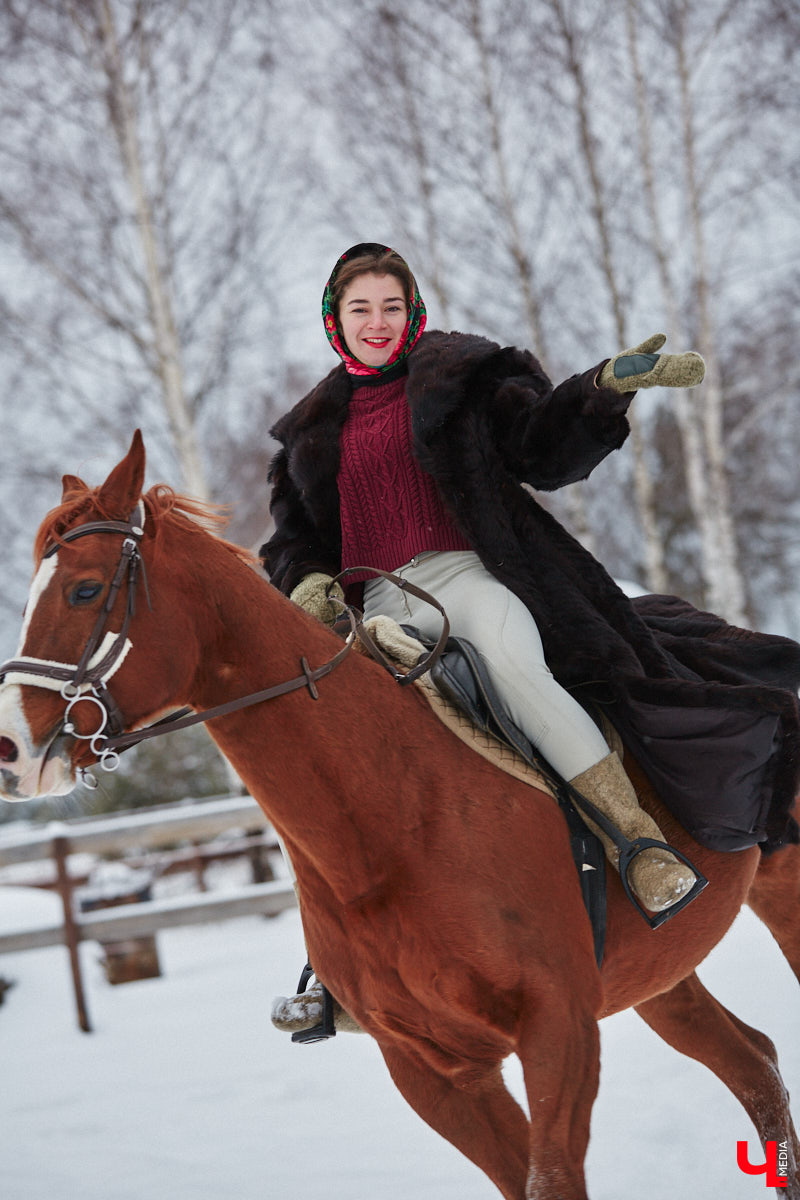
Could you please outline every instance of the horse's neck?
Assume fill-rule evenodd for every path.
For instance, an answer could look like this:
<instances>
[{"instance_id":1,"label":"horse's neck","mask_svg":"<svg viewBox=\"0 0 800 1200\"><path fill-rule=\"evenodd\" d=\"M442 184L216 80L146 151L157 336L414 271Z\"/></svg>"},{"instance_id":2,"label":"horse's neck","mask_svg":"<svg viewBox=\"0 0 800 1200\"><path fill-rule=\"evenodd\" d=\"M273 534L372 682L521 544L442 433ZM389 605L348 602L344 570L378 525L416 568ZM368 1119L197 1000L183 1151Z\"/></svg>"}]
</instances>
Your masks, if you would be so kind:
<instances>
[{"instance_id":1,"label":"horse's neck","mask_svg":"<svg viewBox=\"0 0 800 1200\"><path fill-rule=\"evenodd\" d=\"M323 625L312 620L268 583L262 575L233 556L223 547L213 543L204 563L202 588L194 591L198 600L194 628L200 656L190 701L195 707L210 707L239 695L260 690L298 674L303 655L314 667L333 656L342 645Z\"/></svg>"},{"instance_id":2,"label":"horse's neck","mask_svg":"<svg viewBox=\"0 0 800 1200\"><path fill-rule=\"evenodd\" d=\"M304 688L213 722L208 730L289 846L297 869L317 876L321 887L329 886L340 897L364 894L379 882L398 840L396 803L386 789L387 776L402 779L404 767L397 737L398 705L414 721L417 710L385 674L353 650L339 667L318 682L319 700ZM212 616L198 622L207 631L199 640L202 665L191 702L201 709L298 677L303 656L313 669L332 659L343 646L339 639L292 604L244 564L226 563L209 575L204 595Z\"/></svg>"}]
</instances>

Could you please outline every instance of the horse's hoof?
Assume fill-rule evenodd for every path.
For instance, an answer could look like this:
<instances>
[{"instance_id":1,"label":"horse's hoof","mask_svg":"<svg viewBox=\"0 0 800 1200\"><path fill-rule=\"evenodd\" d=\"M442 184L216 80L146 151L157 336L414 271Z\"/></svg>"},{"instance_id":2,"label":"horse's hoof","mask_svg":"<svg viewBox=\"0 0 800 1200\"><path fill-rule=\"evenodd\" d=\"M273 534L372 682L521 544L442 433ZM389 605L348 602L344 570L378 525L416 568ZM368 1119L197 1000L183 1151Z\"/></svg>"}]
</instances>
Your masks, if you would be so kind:
<instances>
[{"instance_id":1,"label":"horse's hoof","mask_svg":"<svg viewBox=\"0 0 800 1200\"><path fill-rule=\"evenodd\" d=\"M687 894L697 882L697 878L690 868L667 852L650 848L645 850L633 860L629 870L631 887L642 904L651 912L660 912L671 907Z\"/></svg>"}]
</instances>

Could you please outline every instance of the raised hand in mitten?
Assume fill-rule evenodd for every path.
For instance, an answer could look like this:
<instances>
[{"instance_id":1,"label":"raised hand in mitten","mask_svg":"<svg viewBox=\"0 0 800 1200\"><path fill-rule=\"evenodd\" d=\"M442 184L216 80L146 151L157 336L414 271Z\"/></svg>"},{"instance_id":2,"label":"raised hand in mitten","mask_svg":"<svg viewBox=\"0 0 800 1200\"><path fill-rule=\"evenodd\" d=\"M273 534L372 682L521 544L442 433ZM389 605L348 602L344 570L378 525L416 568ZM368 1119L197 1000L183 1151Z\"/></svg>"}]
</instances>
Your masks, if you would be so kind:
<instances>
[{"instance_id":1,"label":"raised hand in mitten","mask_svg":"<svg viewBox=\"0 0 800 1200\"><path fill-rule=\"evenodd\" d=\"M328 585L332 583L333 577L321 572L313 572L303 578L290 594L290 599L326 625L333 625L342 608L332 601L344 599L344 594L338 582L328 593Z\"/></svg>"},{"instance_id":2,"label":"raised hand in mitten","mask_svg":"<svg viewBox=\"0 0 800 1200\"><path fill-rule=\"evenodd\" d=\"M686 388L695 386L703 380L705 369L704 359L694 351L681 354L663 354L655 353L666 343L666 335L658 333L652 336L638 346L619 354L606 363L599 375L597 382L600 386L624 393L657 386Z\"/></svg>"}]
</instances>

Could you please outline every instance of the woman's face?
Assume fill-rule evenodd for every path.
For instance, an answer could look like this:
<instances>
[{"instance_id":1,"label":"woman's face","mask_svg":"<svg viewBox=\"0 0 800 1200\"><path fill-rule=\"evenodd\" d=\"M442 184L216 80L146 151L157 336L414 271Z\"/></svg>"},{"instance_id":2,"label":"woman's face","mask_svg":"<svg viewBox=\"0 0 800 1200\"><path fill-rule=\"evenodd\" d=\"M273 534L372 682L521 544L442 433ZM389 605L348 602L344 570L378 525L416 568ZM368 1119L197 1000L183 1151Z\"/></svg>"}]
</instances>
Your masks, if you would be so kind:
<instances>
[{"instance_id":1,"label":"woman's face","mask_svg":"<svg viewBox=\"0 0 800 1200\"><path fill-rule=\"evenodd\" d=\"M350 353L367 366L378 367L388 362L402 335L408 319L408 310L401 281L393 275L375 275L366 273L355 277L346 288L340 303L338 317L341 331Z\"/></svg>"}]
</instances>

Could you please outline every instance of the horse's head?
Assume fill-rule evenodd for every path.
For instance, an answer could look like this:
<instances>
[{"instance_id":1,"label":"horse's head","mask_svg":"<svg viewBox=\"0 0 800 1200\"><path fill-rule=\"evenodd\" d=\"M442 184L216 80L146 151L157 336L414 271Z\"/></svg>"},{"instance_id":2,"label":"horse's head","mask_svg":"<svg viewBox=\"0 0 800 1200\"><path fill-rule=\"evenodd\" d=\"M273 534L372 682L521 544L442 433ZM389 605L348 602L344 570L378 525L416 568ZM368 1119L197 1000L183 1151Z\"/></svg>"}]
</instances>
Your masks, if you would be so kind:
<instances>
[{"instance_id":1,"label":"horse's head","mask_svg":"<svg viewBox=\"0 0 800 1200\"><path fill-rule=\"evenodd\" d=\"M159 487L142 496L146 452L138 430L128 453L99 488L91 489L75 476L64 476L62 503L46 517L38 533L34 553L36 570L26 607L17 656L0 669L0 795L9 800L23 800L50 793L63 794L74 788L77 772L95 762L102 754L104 734L129 728L174 705L196 669L198 653L190 624L186 620L187 601L175 589L188 586L163 543L164 516L172 509L199 513L200 507L178 499L170 489ZM143 656L131 653L134 642L150 652ZM179 514L171 520L200 527Z\"/></svg>"}]
</instances>

